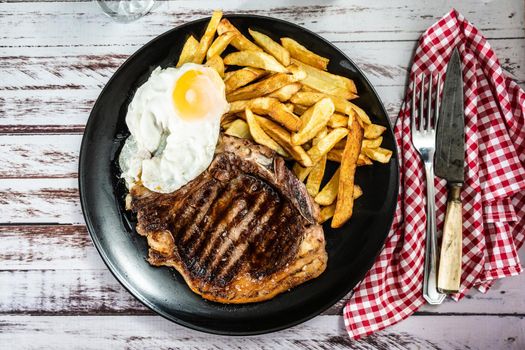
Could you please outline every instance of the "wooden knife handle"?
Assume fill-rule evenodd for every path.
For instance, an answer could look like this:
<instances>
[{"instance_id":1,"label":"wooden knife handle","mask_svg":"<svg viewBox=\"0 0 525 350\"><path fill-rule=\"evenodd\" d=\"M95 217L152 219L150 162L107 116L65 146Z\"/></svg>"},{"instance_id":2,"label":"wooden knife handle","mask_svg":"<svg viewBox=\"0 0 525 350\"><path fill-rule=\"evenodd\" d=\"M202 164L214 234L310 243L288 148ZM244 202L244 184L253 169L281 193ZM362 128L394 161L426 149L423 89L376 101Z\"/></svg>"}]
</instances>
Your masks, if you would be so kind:
<instances>
[{"instance_id":1,"label":"wooden knife handle","mask_svg":"<svg viewBox=\"0 0 525 350\"><path fill-rule=\"evenodd\" d=\"M438 290L443 293L454 293L459 292L462 266L462 216L461 189L461 185L457 184L451 184L449 190L449 194L443 232L440 259L438 274Z\"/></svg>"}]
</instances>

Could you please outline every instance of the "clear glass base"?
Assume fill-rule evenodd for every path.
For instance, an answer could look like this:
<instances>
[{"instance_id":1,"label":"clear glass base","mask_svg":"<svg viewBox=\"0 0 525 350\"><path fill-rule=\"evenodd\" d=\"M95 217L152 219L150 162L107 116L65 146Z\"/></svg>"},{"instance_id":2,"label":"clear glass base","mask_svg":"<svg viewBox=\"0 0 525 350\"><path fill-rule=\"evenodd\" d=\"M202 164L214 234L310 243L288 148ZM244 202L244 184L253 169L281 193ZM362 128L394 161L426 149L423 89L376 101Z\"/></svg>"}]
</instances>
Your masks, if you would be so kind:
<instances>
[{"instance_id":1,"label":"clear glass base","mask_svg":"<svg viewBox=\"0 0 525 350\"><path fill-rule=\"evenodd\" d=\"M143 16L149 12L152 8L155 2L154 0L127 0L129 1L121 0L96 0L104 12L109 16L116 21L125 23L133 21Z\"/></svg>"}]
</instances>

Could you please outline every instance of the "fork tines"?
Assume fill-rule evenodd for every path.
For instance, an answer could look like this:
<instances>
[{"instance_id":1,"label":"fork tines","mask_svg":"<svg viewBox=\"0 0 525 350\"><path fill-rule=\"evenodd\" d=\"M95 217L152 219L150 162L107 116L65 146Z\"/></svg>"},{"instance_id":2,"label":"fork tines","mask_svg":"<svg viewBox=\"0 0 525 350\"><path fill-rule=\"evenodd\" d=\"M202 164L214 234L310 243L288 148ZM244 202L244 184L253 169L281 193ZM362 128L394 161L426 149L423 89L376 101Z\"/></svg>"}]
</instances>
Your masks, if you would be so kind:
<instances>
[{"instance_id":1,"label":"fork tines","mask_svg":"<svg viewBox=\"0 0 525 350\"><path fill-rule=\"evenodd\" d=\"M441 74L439 73L437 77L437 84L434 102L434 119L432 116L433 75L432 72L428 75L428 84L426 84L426 75L422 73L419 77L419 84L417 76L413 81L412 86L412 92L411 113L412 111L411 125L412 131L418 131L422 132L427 130L435 129L439 115L439 111L441 83ZM419 87L419 109L416 116L416 103L418 87ZM426 106L426 115L425 112L425 88L427 93ZM418 119L419 123L415 120Z\"/></svg>"}]
</instances>

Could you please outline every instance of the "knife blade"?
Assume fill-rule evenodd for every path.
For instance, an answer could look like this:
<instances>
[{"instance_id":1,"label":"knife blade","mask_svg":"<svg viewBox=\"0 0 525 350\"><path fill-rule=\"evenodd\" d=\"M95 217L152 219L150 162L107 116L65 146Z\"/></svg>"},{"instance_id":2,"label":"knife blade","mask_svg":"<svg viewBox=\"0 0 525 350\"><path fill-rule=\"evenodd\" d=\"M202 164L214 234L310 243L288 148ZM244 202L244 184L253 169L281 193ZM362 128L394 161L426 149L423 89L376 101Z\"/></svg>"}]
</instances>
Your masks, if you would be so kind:
<instances>
[{"instance_id":1,"label":"knife blade","mask_svg":"<svg viewBox=\"0 0 525 350\"><path fill-rule=\"evenodd\" d=\"M437 123L436 139L435 170L436 175L447 180L448 188L448 197L445 218L438 274L438 291L445 293L455 293L459 291L461 274L462 244L462 214L461 191L464 180L465 146L464 123L464 97L461 61L457 48L455 48L448 63L442 97L440 113Z\"/></svg>"},{"instance_id":2,"label":"knife blade","mask_svg":"<svg viewBox=\"0 0 525 350\"><path fill-rule=\"evenodd\" d=\"M460 58L458 50L455 49L448 64L446 74L442 97L442 102L437 125L435 162L435 174L440 177L445 179L450 183L464 183L464 169L465 153L464 122L463 83Z\"/></svg>"}]
</instances>

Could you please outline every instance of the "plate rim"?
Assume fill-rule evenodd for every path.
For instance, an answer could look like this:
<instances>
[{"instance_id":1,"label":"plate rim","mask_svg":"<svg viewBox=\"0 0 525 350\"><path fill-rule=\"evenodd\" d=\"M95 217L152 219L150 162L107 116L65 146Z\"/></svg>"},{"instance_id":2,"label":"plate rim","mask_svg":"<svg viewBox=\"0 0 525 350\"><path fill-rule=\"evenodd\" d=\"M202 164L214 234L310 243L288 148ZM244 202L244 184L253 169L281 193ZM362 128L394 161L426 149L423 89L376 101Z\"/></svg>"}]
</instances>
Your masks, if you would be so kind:
<instances>
[{"instance_id":1,"label":"plate rim","mask_svg":"<svg viewBox=\"0 0 525 350\"><path fill-rule=\"evenodd\" d=\"M179 325L202 332L216 335L239 336L268 334L289 328L303 323L317 316L335 304L351 291L355 286L343 288L343 292L339 293L334 300L327 301L317 310L295 320L279 326L255 330L237 331L224 331L212 328L208 328L185 321L161 310L135 289L119 271L102 248L100 240L96 234L90 215L90 209L87 204L84 194L83 164L86 157L86 133L95 108L102 96L125 65L136 57L152 43L182 28L201 22L209 21L212 16L208 16L183 23L164 32L154 37L129 56L118 68L104 85L91 109L83 134L79 153L78 180L80 203L86 227L95 248L110 272L123 287L136 299L156 314ZM379 102L379 107L387 118L387 130L392 135L395 145L392 158L394 163L393 180L394 185L393 192L393 203L388 208L388 212L393 214L387 220L388 227L392 226L397 206L397 199L399 195L399 184L400 172L397 145L393 128L386 109L382 100L374 87L358 65L333 43L309 29L289 21L268 16L242 13L229 13L222 16L228 19L242 18L246 19L256 18L278 22L294 27L299 30L305 32L328 45L336 51L355 68L358 74L364 79ZM357 280L361 281L372 267L380 253L384 250L386 239L390 230L386 230L381 247L362 274Z\"/></svg>"}]
</instances>

